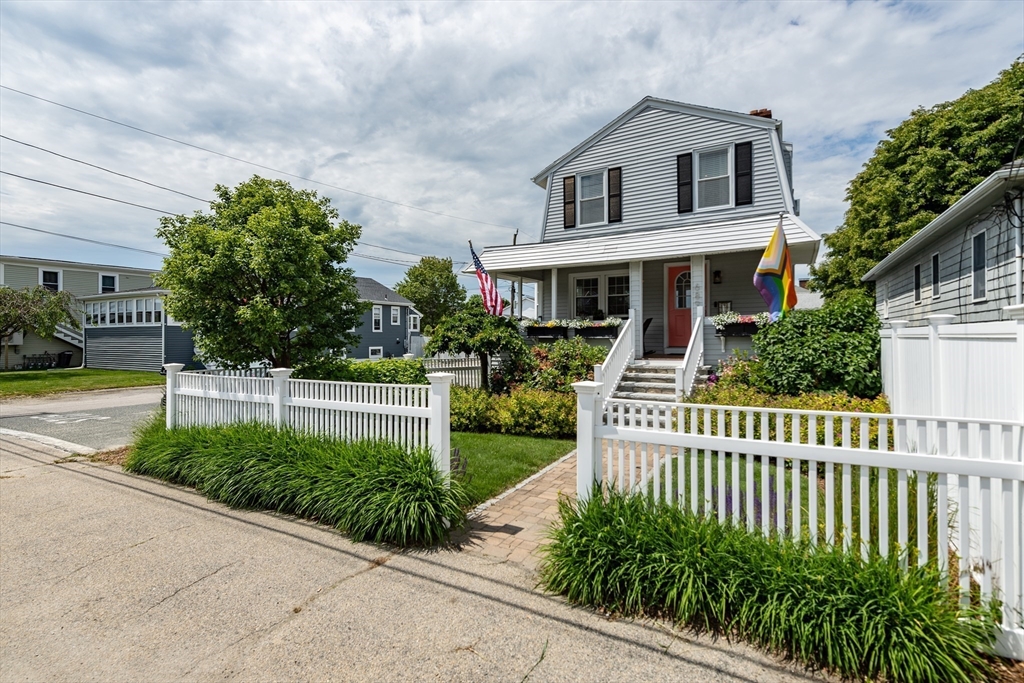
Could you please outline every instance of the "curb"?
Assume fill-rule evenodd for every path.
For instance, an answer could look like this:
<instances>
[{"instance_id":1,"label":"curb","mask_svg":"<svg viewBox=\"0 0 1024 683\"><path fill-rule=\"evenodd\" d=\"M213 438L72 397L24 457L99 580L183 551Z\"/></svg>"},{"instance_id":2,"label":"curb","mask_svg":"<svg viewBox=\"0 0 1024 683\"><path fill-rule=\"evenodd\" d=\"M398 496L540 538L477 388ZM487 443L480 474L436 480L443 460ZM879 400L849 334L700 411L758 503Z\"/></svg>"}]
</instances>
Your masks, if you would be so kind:
<instances>
[{"instance_id":1,"label":"curb","mask_svg":"<svg viewBox=\"0 0 1024 683\"><path fill-rule=\"evenodd\" d=\"M576 456L576 450L574 450L550 464L497 496L482 503L467 514L467 518L473 518L500 501L528 484L541 477L560 464L571 458Z\"/></svg>"},{"instance_id":2,"label":"curb","mask_svg":"<svg viewBox=\"0 0 1024 683\"><path fill-rule=\"evenodd\" d=\"M91 455L97 452L96 449L55 438L32 433L8 429L6 428L0 428L0 436L8 436L39 443L45 445L70 453L78 455Z\"/></svg>"}]
</instances>

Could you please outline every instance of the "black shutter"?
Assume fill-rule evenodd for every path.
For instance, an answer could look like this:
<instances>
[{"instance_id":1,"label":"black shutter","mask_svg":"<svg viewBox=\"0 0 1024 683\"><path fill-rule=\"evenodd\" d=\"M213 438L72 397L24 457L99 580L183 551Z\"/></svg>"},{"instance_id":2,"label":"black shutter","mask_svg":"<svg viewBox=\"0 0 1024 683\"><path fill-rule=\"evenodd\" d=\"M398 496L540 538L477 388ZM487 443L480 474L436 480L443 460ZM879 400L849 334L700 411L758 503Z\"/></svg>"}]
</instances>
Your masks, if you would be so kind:
<instances>
[{"instance_id":1,"label":"black shutter","mask_svg":"<svg viewBox=\"0 0 1024 683\"><path fill-rule=\"evenodd\" d=\"M752 142L735 144L735 206L748 205L753 204L752 189Z\"/></svg>"},{"instance_id":2,"label":"black shutter","mask_svg":"<svg viewBox=\"0 0 1024 683\"><path fill-rule=\"evenodd\" d=\"M677 209L678 213L687 213L693 211L692 153L688 153L677 156Z\"/></svg>"},{"instance_id":3,"label":"black shutter","mask_svg":"<svg viewBox=\"0 0 1024 683\"><path fill-rule=\"evenodd\" d=\"M576 226L575 211L575 176L568 176L563 179L563 228L572 228Z\"/></svg>"},{"instance_id":4,"label":"black shutter","mask_svg":"<svg viewBox=\"0 0 1024 683\"><path fill-rule=\"evenodd\" d=\"M621 167L608 169L608 183L609 199L608 197L609 216L608 223L622 222L621 187Z\"/></svg>"}]
</instances>

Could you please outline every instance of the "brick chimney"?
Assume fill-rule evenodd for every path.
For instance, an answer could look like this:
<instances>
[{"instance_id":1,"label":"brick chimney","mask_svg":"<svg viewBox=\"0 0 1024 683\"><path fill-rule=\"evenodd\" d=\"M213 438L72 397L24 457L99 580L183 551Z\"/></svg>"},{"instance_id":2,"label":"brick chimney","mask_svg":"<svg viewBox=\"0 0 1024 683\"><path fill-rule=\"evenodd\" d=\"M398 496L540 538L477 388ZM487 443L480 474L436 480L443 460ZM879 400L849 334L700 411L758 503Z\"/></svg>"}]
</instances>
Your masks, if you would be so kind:
<instances>
[{"instance_id":1,"label":"brick chimney","mask_svg":"<svg viewBox=\"0 0 1024 683\"><path fill-rule=\"evenodd\" d=\"M766 109L762 109L752 110L748 113L752 116L767 118L772 118L772 112L770 109Z\"/></svg>"}]
</instances>

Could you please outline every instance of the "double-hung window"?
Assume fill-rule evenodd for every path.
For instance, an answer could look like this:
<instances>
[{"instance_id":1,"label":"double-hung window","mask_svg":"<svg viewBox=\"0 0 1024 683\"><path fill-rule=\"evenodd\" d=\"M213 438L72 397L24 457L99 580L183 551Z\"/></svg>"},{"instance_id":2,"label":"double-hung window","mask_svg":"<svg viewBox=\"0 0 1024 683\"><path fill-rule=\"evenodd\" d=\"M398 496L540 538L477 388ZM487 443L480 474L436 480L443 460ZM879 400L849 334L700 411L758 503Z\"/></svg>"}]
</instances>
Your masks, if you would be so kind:
<instances>
[{"instance_id":1,"label":"double-hung window","mask_svg":"<svg viewBox=\"0 0 1024 683\"><path fill-rule=\"evenodd\" d=\"M397 306L390 306L391 318L391 325L400 325L400 308Z\"/></svg>"},{"instance_id":2,"label":"double-hung window","mask_svg":"<svg viewBox=\"0 0 1024 683\"><path fill-rule=\"evenodd\" d=\"M578 317L592 317L596 314L600 307L599 292L599 277L586 277L575 279L575 315Z\"/></svg>"},{"instance_id":3,"label":"double-hung window","mask_svg":"<svg viewBox=\"0 0 1024 683\"><path fill-rule=\"evenodd\" d=\"M100 293L106 294L107 293L113 293L117 291L117 276L112 274L100 274Z\"/></svg>"},{"instance_id":4,"label":"double-hung window","mask_svg":"<svg viewBox=\"0 0 1024 683\"><path fill-rule=\"evenodd\" d=\"M731 153L731 147L696 152L697 178L697 210L731 206L732 202Z\"/></svg>"},{"instance_id":5,"label":"double-hung window","mask_svg":"<svg viewBox=\"0 0 1024 683\"><path fill-rule=\"evenodd\" d=\"M420 315L411 314L408 316L409 324L409 332L420 332Z\"/></svg>"},{"instance_id":6,"label":"double-hung window","mask_svg":"<svg viewBox=\"0 0 1024 683\"><path fill-rule=\"evenodd\" d=\"M610 274L585 274L572 278L573 305L572 316L584 318L595 318L602 316L629 317L630 287L629 275L625 273L612 273Z\"/></svg>"},{"instance_id":7,"label":"double-hung window","mask_svg":"<svg viewBox=\"0 0 1024 683\"><path fill-rule=\"evenodd\" d=\"M42 270L40 273L40 285L49 290L55 292L60 290L60 271L56 271Z\"/></svg>"},{"instance_id":8,"label":"double-hung window","mask_svg":"<svg viewBox=\"0 0 1024 683\"><path fill-rule=\"evenodd\" d=\"M621 276L609 276L607 279L607 315L619 317L628 316L629 310L629 275L623 275Z\"/></svg>"},{"instance_id":9,"label":"double-hung window","mask_svg":"<svg viewBox=\"0 0 1024 683\"><path fill-rule=\"evenodd\" d=\"M374 305L372 309L372 332L382 332L382 306L378 305Z\"/></svg>"},{"instance_id":10,"label":"double-hung window","mask_svg":"<svg viewBox=\"0 0 1024 683\"><path fill-rule=\"evenodd\" d=\"M972 239L972 294L973 300L984 300L986 297L986 233L983 231L976 234Z\"/></svg>"},{"instance_id":11,"label":"double-hung window","mask_svg":"<svg viewBox=\"0 0 1024 683\"><path fill-rule=\"evenodd\" d=\"M582 174L578 176L580 194L579 203L580 227L605 223L605 204L606 200L605 185L605 174L603 170L595 173Z\"/></svg>"}]
</instances>

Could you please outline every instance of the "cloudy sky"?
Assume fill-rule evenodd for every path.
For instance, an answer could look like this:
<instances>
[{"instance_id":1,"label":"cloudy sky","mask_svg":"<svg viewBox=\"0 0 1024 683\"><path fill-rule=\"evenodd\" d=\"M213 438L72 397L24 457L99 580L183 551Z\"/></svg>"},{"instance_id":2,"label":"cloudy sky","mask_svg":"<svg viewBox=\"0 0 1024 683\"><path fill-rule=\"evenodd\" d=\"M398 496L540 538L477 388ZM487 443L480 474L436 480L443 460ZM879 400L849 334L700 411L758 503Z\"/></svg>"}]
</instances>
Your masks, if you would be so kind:
<instances>
[{"instance_id":1,"label":"cloudy sky","mask_svg":"<svg viewBox=\"0 0 1024 683\"><path fill-rule=\"evenodd\" d=\"M210 198L214 184L234 185L256 173L283 178L330 196L343 217L363 226L362 256L412 262L421 253L468 259L466 239L483 246L537 239L545 194L528 178L646 95L739 111L770 107L795 148L795 187L806 223L825 234L841 222L845 186L870 155L877 141L916 107L945 101L990 82L1024 50L1024 2L858 3L802 2L510 3L70 3L5 1L0 4L0 80L4 86L231 156L337 187L319 185L146 134L7 90L0 90L2 135L198 197ZM160 252L164 247L153 234L160 214L2 174L0 181L2 221ZM5 139L0 140L0 170L176 213L205 208L198 200L144 185ZM0 229L1 253L158 268L160 257L79 242L3 225ZM356 272L393 285L407 266L353 257Z\"/></svg>"}]
</instances>

